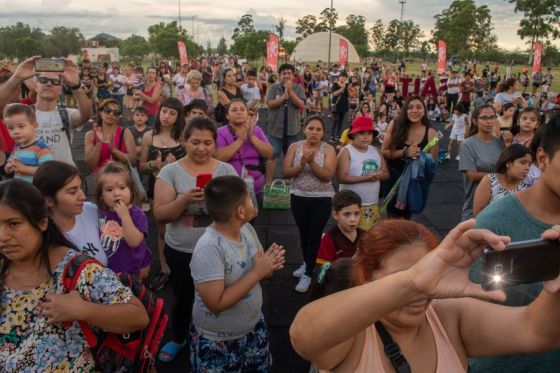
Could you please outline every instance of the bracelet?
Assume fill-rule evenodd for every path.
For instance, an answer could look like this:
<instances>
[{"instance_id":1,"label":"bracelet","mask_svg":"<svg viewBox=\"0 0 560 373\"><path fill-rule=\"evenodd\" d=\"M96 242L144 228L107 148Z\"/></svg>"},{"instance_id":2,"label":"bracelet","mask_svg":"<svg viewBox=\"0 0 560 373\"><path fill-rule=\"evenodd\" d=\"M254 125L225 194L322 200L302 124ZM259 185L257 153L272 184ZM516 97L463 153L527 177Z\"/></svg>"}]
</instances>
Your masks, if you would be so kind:
<instances>
[{"instance_id":1,"label":"bracelet","mask_svg":"<svg viewBox=\"0 0 560 373\"><path fill-rule=\"evenodd\" d=\"M406 152L408 148L408 147L409 146L405 145L402 150L402 154L401 159L405 160L409 157L406 154Z\"/></svg>"},{"instance_id":2,"label":"bracelet","mask_svg":"<svg viewBox=\"0 0 560 373\"><path fill-rule=\"evenodd\" d=\"M69 90L74 91L75 91L81 88L81 83L78 83L78 84L71 86L68 85L66 86Z\"/></svg>"}]
</instances>

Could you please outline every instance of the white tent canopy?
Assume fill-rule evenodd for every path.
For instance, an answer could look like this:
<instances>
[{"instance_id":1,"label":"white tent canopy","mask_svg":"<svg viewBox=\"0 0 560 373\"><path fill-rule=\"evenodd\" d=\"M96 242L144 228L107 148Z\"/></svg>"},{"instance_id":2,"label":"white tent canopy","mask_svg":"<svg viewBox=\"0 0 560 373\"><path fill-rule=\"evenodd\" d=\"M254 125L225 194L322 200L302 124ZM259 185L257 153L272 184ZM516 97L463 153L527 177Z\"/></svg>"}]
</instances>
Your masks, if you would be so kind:
<instances>
[{"instance_id":1,"label":"white tent canopy","mask_svg":"<svg viewBox=\"0 0 560 373\"><path fill-rule=\"evenodd\" d=\"M296 62L314 62L319 61L326 62L328 61L329 39L329 32L319 32L308 36L297 44L291 56L290 60ZM331 63L338 63L339 57L339 40L342 39L346 40L348 47L348 63L360 63L360 58L354 46L348 39L341 35L333 32L331 35Z\"/></svg>"}]
</instances>

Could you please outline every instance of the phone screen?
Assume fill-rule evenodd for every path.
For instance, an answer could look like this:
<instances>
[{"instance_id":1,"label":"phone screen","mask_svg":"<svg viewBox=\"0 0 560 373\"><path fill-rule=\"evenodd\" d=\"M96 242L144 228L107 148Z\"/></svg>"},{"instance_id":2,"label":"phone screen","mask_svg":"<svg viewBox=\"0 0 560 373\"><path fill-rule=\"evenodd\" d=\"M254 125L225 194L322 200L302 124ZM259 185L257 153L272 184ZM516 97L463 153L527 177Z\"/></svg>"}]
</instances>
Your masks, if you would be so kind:
<instances>
[{"instance_id":1,"label":"phone screen","mask_svg":"<svg viewBox=\"0 0 560 373\"><path fill-rule=\"evenodd\" d=\"M35 71L40 72L64 72L64 60L60 58L39 58L34 60Z\"/></svg>"}]
</instances>

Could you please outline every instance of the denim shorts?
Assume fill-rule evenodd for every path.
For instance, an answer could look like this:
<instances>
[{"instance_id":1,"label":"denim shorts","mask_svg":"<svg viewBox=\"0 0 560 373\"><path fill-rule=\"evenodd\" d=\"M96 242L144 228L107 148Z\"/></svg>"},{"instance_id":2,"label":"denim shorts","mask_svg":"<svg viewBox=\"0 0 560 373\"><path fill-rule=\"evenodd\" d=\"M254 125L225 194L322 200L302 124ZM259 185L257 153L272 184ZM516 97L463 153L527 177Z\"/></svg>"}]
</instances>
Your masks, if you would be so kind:
<instances>
[{"instance_id":1,"label":"denim shorts","mask_svg":"<svg viewBox=\"0 0 560 373\"><path fill-rule=\"evenodd\" d=\"M263 373L269 372L272 364L272 358L270 353L268 331L263 315L261 313L261 317L253 329L247 334L239 339L229 340L214 340L208 339L199 334L193 323L191 323L190 332L191 337L190 352L191 372L196 373L219 373L223 372L236 373L248 372Z\"/></svg>"},{"instance_id":2,"label":"denim shorts","mask_svg":"<svg viewBox=\"0 0 560 373\"><path fill-rule=\"evenodd\" d=\"M273 149L273 155L274 159L277 159L281 157L282 153L282 148L283 142L281 138L277 138L269 134L268 139L270 144L272 145ZM298 135L287 136L288 143L288 147L292 144L298 141Z\"/></svg>"}]
</instances>

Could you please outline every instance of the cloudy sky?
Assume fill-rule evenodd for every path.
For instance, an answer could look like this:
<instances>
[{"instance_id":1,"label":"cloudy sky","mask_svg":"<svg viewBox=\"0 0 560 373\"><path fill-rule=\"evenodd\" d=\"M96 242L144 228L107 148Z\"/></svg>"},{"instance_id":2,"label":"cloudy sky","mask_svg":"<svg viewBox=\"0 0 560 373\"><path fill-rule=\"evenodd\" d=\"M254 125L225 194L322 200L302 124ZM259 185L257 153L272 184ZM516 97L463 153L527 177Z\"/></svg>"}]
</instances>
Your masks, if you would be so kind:
<instances>
[{"instance_id":1,"label":"cloudy sky","mask_svg":"<svg viewBox=\"0 0 560 373\"><path fill-rule=\"evenodd\" d=\"M147 27L155 23L177 20L181 3L182 25L190 33L194 32L195 40L205 46L208 39L214 47L222 35L229 39L240 17L247 12L252 14L256 28L270 30L277 24L280 17L287 19L286 38L290 39L295 38L295 23L297 19L308 14L318 15L325 8L330 6L330 0L251 0L120 0L99 0L95 1L81 0L0 0L0 26L10 25L20 21L47 31L57 25L79 28L87 39L103 31L121 38L134 34L147 36ZM400 16L400 5L398 0L358 0L350 1L334 0L334 7L338 10L341 21L349 14L364 15L369 26L377 19L382 19L385 23ZM510 49L525 46L515 34L521 17L513 12L513 5L504 0L476 0L477 5L488 5L492 12L499 46ZM412 18L428 35L433 26L433 16L449 6L451 0L408 0L404 9L404 19Z\"/></svg>"}]
</instances>

